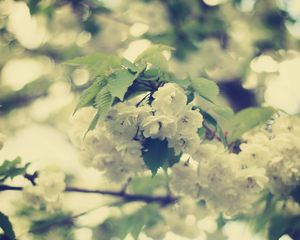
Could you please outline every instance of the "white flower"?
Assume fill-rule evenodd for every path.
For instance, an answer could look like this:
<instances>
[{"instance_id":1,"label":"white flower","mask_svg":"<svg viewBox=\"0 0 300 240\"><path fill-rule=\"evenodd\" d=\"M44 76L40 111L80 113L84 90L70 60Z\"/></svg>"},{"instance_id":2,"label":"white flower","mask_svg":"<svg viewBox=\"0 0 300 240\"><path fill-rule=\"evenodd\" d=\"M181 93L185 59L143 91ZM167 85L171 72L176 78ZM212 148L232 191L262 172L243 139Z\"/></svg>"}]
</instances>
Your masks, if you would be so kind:
<instances>
[{"instance_id":1,"label":"white flower","mask_svg":"<svg viewBox=\"0 0 300 240\"><path fill-rule=\"evenodd\" d=\"M139 132L139 128L144 119L152 115L152 108L148 105L137 107L134 105L127 103L118 103L109 111L106 122L108 130L113 134L125 139L130 140L138 136Z\"/></svg>"},{"instance_id":2,"label":"white flower","mask_svg":"<svg viewBox=\"0 0 300 240\"><path fill-rule=\"evenodd\" d=\"M277 156L271 160L266 168L267 174L270 180L270 187L273 192L280 195L284 195L288 194L293 188L300 184L300 147L299 142L293 140L293 139L290 135L292 134L281 134L270 141L271 148Z\"/></svg>"},{"instance_id":3,"label":"white flower","mask_svg":"<svg viewBox=\"0 0 300 240\"><path fill-rule=\"evenodd\" d=\"M123 103L117 103L109 112L107 117L106 118L106 122L110 131L115 135L117 135L130 139L134 138L138 130L138 125L137 121L138 117L138 112L136 107L134 106Z\"/></svg>"},{"instance_id":4,"label":"white flower","mask_svg":"<svg viewBox=\"0 0 300 240\"><path fill-rule=\"evenodd\" d=\"M180 134L176 134L173 138L168 138L168 146L174 148L175 154L178 155L183 152L183 153L187 153L191 155L192 155L196 152L198 147L199 147L201 142L199 137L197 133L192 133L184 134L178 133Z\"/></svg>"},{"instance_id":5,"label":"white flower","mask_svg":"<svg viewBox=\"0 0 300 240\"><path fill-rule=\"evenodd\" d=\"M269 181L268 186L273 193L279 195L288 195L293 189L295 187L300 184L300 161L299 163L300 155L300 118L295 116L282 116L275 119L275 120L272 126L272 136L268 137L266 134L258 133L252 136L248 136L247 143L240 146L242 151L239 155L242 168L249 168L261 167L265 168L265 174Z\"/></svg>"},{"instance_id":6,"label":"white flower","mask_svg":"<svg viewBox=\"0 0 300 240\"><path fill-rule=\"evenodd\" d=\"M87 134L81 147L81 148L90 152L91 154L95 154L99 152L110 152L114 151L115 147L115 143L112 136L104 126L101 126L92 131Z\"/></svg>"},{"instance_id":7,"label":"white flower","mask_svg":"<svg viewBox=\"0 0 300 240\"><path fill-rule=\"evenodd\" d=\"M103 172L106 177L110 180L117 183L125 183L128 179L136 174L136 172L140 171L142 166L142 162L138 161L133 165L132 163L128 162L123 159L122 155L117 152L113 152L115 153L105 154L101 154L101 153L95 156L93 160L93 165ZM141 163L140 166L137 164Z\"/></svg>"},{"instance_id":8,"label":"white flower","mask_svg":"<svg viewBox=\"0 0 300 240\"><path fill-rule=\"evenodd\" d=\"M44 197L46 201L56 201L64 190L66 186L64 181L65 177L64 173L60 172L44 171L46 172L41 172L40 175L37 180L37 185L41 190Z\"/></svg>"},{"instance_id":9,"label":"white flower","mask_svg":"<svg viewBox=\"0 0 300 240\"><path fill-rule=\"evenodd\" d=\"M138 141L130 140L132 141L117 141L116 150L121 154L125 161L126 160L130 160L131 158L140 157L141 157L141 151L142 147L140 142Z\"/></svg>"},{"instance_id":10,"label":"white flower","mask_svg":"<svg viewBox=\"0 0 300 240\"><path fill-rule=\"evenodd\" d=\"M182 162L182 161L176 164L172 167L172 177L170 182L170 186L171 186L173 190L179 194L183 194L191 196L195 198L199 198L201 194L201 190L200 183L198 176L198 164L192 160L187 161L189 162Z\"/></svg>"},{"instance_id":11,"label":"white flower","mask_svg":"<svg viewBox=\"0 0 300 240\"><path fill-rule=\"evenodd\" d=\"M291 133L296 136L300 136L300 118L296 116L282 116L277 118L276 118L272 126L272 132L273 132L275 136L282 134L289 133Z\"/></svg>"},{"instance_id":12,"label":"white flower","mask_svg":"<svg viewBox=\"0 0 300 240\"><path fill-rule=\"evenodd\" d=\"M266 175L266 171L264 168L250 167L252 168L243 169L237 173L239 174L238 175L241 179L243 187L252 191L253 192L257 192L261 191L265 187L269 180L267 176Z\"/></svg>"},{"instance_id":13,"label":"white flower","mask_svg":"<svg viewBox=\"0 0 300 240\"><path fill-rule=\"evenodd\" d=\"M263 145L263 146L268 145L270 139L270 135L269 137L266 132L262 132L261 131L253 133L251 132L247 134L242 135L247 137L243 138L247 141L246 142L250 144L251 143Z\"/></svg>"},{"instance_id":14,"label":"white flower","mask_svg":"<svg viewBox=\"0 0 300 240\"><path fill-rule=\"evenodd\" d=\"M192 156L193 159L198 162L203 161L211 161L217 154L221 154L225 152L225 150L223 144L213 143L215 144L209 143L202 143L204 144L200 144L196 150L196 151Z\"/></svg>"},{"instance_id":15,"label":"white flower","mask_svg":"<svg viewBox=\"0 0 300 240\"><path fill-rule=\"evenodd\" d=\"M257 195L263 188L268 180L268 179L265 175L265 170L256 168L240 169L239 164L240 158L235 154L231 154L224 151L216 151L215 155L208 154L209 158L205 158L199 162L199 180L202 191L202 197L206 202L208 207L212 209L212 210L221 211L228 215L234 215L237 213L247 211L257 199Z\"/></svg>"},{"instance_id":16,"label":"white flower","mask_svg":"<svg viewBox=\"0 0 300 240\"><path fill-rule=\"evenodd\" d=\"M201 114L198 110L192 110L188 108L186 108L184 112L179 117L177 125L178 125L178 131L181 132L186 132L197 131L197 129L202 127L202 124L203 118Z\"/></svg>"},{"instance_id":17,"label":"white flower","mask_svg":"<svg viewBox=\"0 0 300 240\"><path fill-rule=\"evenodd\" d=\"M105 171L106 169L106 168L105 164L108 163L116 161L118 161L119 155L116 154L112 152L100 152L98 153L92 157L92 160L90 162L90 166L91 166L101 171Z\"/></svg>"},{"instance_id":18,"label":"white flower","mask_svg":"<svg viewBox=\"0 0 300 240\"><path fill-rule=\"evenodd\" d=\"M169 117L165 115L152 115L144 119L144 120L141 125L141 129L143 132L144 137L148 137L164 139L167 137L173 137L175 134L177 129L177 125L175 119L171 117Z\"/></svg>"},{"instance_id":19,"label":"white flower","mask_svg":"<svg viewBox=\"0 0 300 240\"><path fill-rule=\"evenodd\" d=\"M171 116L180 116L185 109L187 102L187 98L183 89L178 86L177 84L171 83L167 83L162 87L161 87L153 94L154 100L152 104L153 109L159 113Z\"/></svg>"},{"instance_id":20,"label":"white flower","mask_svg":"<svg viewBox=\"0 0 300 240\"><path fill-rule=\"evenodd\" d=\"M240 145L241 152L239 153L239 157L241 161L241 168L245 168L253 166L261 167L265 167L266 165L274 156L273 152L266 146L259 144L254 144L256 143L248 144L244 143Z\"/></svg>"},{"instance_id":21,"label":"white flower","mask_svg":"<svg viewBox=\"0 0 300 240\"><path fill-rule=\"evenodd\" d=\"M236 155L234 154L222 153L224 154L217 154L212 158L205 161L200 161L199 170L199 175L200 181L202 186L206 187L216 192L224 190L226 186L230 186L233 179L236 174Z\"/></svg>"}]
</instances>

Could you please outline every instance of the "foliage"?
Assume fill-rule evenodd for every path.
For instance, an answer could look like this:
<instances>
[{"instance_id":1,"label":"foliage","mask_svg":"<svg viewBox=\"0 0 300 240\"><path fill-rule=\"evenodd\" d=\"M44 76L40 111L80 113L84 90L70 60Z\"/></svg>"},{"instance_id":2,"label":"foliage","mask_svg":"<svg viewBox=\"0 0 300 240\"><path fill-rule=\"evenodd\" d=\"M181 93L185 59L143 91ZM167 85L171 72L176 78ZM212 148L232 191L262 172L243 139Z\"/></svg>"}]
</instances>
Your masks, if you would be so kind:
<instances>
[{"instance_id":1,"label":"foliage","mask_svg":"<svg viewBox=\"0 0 300 240\"><path fill-rule=\"evenodd\" d=\"M111 236L120 238L122 240L130 233L135 240L138 240L140 233L143 229L152 227L163 222L163 218L162 217L154 206L147 206L141 208L133 213L128 215L124 214L124 215L118 218L112 217L105 220L99 227L96 231L99 231L101 235L105 238L109 238Z\"/></svg>"},{"instance_id":2,"label":"foliage","mask_svg":"<svg viewBox=\"0 0 300 240\"><path fill-rule=\"evenodd\" d=\"M43 235L53 230L53 228L56 229L57 224L61 228L70 228L74 225L72 217L70 214L60 213L56 213L49 216L39 219L32 221L29 231L35 234L36 235Z\"/></svg>"},{"instance_id":3,"label":"foliage","mask_svg":"<svg viewBox=\"0 0 300 240\"><path fill-rule=\"evenodd\" d=\"M165 169L172 166L179 161L180 157L181 156L176 156L173 149L168 147L168 144L166 140L162 141L163 140L149 138L144 141L142 152L143 152L143 158L146 165L151 171L153 176L155 176L159 168L161 167Z\"/></svg>"},{"instance_id":4,"label":"foliage","mask_svg":"<svg viewBox=\"0 0 300 240\"><path fill-rule=\"evenodd\" d=\"M293 216L288 216L290 215L284 216L283 216L279 214L272 217L270 222L270 226L268 235L270 240L276 240L278 239L285 234L287 234L293 238L294 239L298 239L300 235L299 231L300 227L300 217L299 215Z\"/></svg>"},{"instance_id":5,"label":"foliage","mask_svg":"<svg viewBox=\"0 0 300 240\"><path fill-rule=\"evenodd\" d=\"M131 182L128 190L134 192L132 193L150 195L154 193L155 191L156 190L166 185L168 181L166 175L157 175L154 177L147 176L141 177L135 177Z\"/></svg>"},{"instance_id":6,"label":"foliage","mask_svg":"<svg viewBox=\"0 0 300 240\"><path fill-rule=\"evenodd\" d=\"M231 130L228 137L230 142L237 139L242 136L242 134L257 126L262 124L269 120L274 113L274 109L272 108L268 107L266 108L249 108L239 112L231 119L232 123Z\"/></svg>"},{"instance_id":7,"label":"foliage","mask_svg":"<svg viewBox=\"0 0 300 240\"><path fill-rule=\"evenodd\" d=\"M25 166L20 166L21 162L21 158L19 157L17 157L17 158L11 161L5 160L0 167L0 182L4 182L6 179L10 178L12 179L16 177L16 176L23 175L25 174L27 169L30 164L30 163L25 164Z\"/></svg>"},{"instance_id":8,"label":"foliage","mask_svg":"<svg viewBox=\"0 0 300 240\"><path fill-rule=\"evenodd\" d=\"M11 223L10 222L8 217L2 213L0 211L0 228L3 230L4 234L5 235L0 234L0 239L3 240L14 240L15 238L15 234Z\"/></svg>"}]
</instances>

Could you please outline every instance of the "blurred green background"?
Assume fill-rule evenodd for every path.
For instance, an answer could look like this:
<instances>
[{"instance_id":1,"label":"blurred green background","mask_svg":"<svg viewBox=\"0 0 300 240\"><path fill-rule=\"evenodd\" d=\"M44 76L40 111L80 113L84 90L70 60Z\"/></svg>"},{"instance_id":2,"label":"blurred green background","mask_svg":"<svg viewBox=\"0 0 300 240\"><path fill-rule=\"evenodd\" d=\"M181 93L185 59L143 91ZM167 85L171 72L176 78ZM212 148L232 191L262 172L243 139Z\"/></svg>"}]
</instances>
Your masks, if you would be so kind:
<instances>
[{"instance_id":1,"label":"blurred green background","mask_svg":"<svg viewBox=\"0 0 300 240\"><path fill-rule=\"evenodd\" d=\"M61 63L74 57L98 52L115 53L132 60L152 43L166 44L176 48L170 61L171 70L179 76L195 76L204 75L217 82L221 90L221 97L219 101L229 105L236 111L251 106L265 105L275 107L292 114L300 113L300 0L59 0L32 0L24 1L2 0L0 4L0 129L7 137L7 143L0 155L0 161L20 155L27 161L34 161L35 167L56 164L71 176L76 175L77 183L93 187L105 185L95 172L83 169L78 162L77 152L68 140L69 120L81 90L89 84L89 72L85 69L69 69ZM95 214L77 222L67 222L66 227L44 232L37 236L25 236L21 239L108 239L92 229L107 217L110 210L105 208ZM238 222L230 224L220 235L212 235L210 239L251 240L264 238L252 235L247 227ZM12 200L19 198L18 192L8 195L0 194L0 210L13 215L22 213L29 219L38 214L33 211L16 209ZM65 204L68 211L72 212L99 205L99 198L85 198L84 203L78 204L78 196L67 199ZM15 221L21 232L29 223ZM92 181L85 178L86 174L92 177ZM167 239L177 239L174 234Z\"/></svg>"}]
</instances>

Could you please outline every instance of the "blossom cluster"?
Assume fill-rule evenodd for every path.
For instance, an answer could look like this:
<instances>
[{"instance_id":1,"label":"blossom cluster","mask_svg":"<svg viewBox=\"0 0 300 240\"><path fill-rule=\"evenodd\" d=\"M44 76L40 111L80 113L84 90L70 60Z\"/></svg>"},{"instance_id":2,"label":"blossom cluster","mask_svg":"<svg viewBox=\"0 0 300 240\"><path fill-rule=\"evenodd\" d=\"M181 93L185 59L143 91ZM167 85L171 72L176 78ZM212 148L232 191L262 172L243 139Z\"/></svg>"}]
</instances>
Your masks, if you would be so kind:
<instances>
[{"instance_id":1,"label":"blossom cluster","mask_svg":"<svg viewBox=\"0 0 300 240\"><path fill-rule=\"evenodd\" d=\"M254 166L246 169L241 167L241 160L237 154L226 152L223 146L216 144L206 143L200 145L197 152L194 157L175 165L172 169L172 175L171 186L173 190L179 194L187 195L199 200L204 200L210 209L223 212L228 215L232 215L247 210L257 198L257 194L263 189L268 180L265 174L265 169Z\"/></svg>"},{"instance_id":2,"label":"blossom cluster","mask_svg":"<svg viewBox=\"0 0 300 240\"><path fill-rule=\"evenodd\" d=\"M202 116L198 110L193 110L191 105L187 104L187 98L183 89L176 84L168 83L153 93L153 100L151 104L147 103L138 104L143 96L119 103L113 106L109 112L104 122L99 123L95 129L87 134L83 140L83 132L79 130L85 128L81 125L86 125L87 114L93 114L91 109L82 110L76 117L74 127L71 134L72 140L80 149L82 159L86 166L93 167L104 172L108 179L118 182L126 181L129 178L145 170L144 163L142 157L142 143L146 138L167 139L169 148L173 148L176 154L186 153L193 154L196 150L200 143L200 139L197 133L197 129L202 126Z\"/></svg>"},{"instance_id":3,"label":"blossom cluster","mask_svg":"<svg viewBox=\"0 0 300 240\"><path fill-rule=\"evenodd\" d=\"M266 175L269 179L269 187L273 193L283 196L287 196L294 188L300 184L300 118L296 116L281 116L276 119L272 125L272 129L271 133L266 132L258 133L248 137L248 143L241 145L245 166L247 167L253 165L264 167L266 170Z\"/></svg>"},{"instance_id":4,"label":"blossom cluster","mask_svg":"<svg viewBox=\"0 0 300 240\"><path fill-rule=\"evenodd\" d=\"M247 211L257 199L258 193L265 188L269 188L274 195L287 196L294 188L300 184L300 118L293 116L284 116L276 119L273 123L271 132L261 132L248 136L246 142L240 145L241 150L238 154L230 153L224 150L223 145L209 143L201 144L193 157L176 165L172 168L173 174L171 185L174 190L178 193L194 197L196 199L203 199L211 209L224 212L229 215L233 215L240 212Z\"/></svg>"},{"instance_id":5,"label":"blossom cluster","mask_svg":"<svg viewBox=\"0 0 300 240\"><path fill-rule=\"evenodd\" d=\"M171 189L177 194L191 197L197 200L203 200L210 209L223 212L228 215L233 215L248 210L257 199L263 189L268 188L274 193L283 195L288 193L299 184L300 178L300 119L296 117L279 117L274 121L271 132L260 132L256 134L248 135L241 145L239 153L231 153L222 143L200 139L198 129L202 127L203 118L198 109L194 109L192 104L188 102L187 97L183 89L176 84L166 83L156 91L136 98L115 104L109 111L105 120L99 123L94 130L89 132L84 140L82 129L87 129L81 125L88 126L87 115L94 112L90 109L82 109L81 113L77 114L71 136L73 141L78 147L85 165L102 171L109 180L121 183L138 174L144 174L146 169L143 159L143 142L148 138L167 140L169 148L173 148L176 155L181 156L181 160L171 168L172 175L170 183ZM151 101L140 101L150 95Z\"/></svg>"}]
</instances>

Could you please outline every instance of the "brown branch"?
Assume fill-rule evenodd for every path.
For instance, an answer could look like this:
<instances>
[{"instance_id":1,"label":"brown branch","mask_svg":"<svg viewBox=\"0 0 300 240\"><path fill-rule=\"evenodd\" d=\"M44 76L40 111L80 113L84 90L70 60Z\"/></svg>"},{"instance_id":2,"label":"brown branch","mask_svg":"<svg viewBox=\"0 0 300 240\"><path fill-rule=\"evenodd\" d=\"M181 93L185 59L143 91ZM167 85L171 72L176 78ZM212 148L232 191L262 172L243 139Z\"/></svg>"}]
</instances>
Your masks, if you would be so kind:
<instances>
[{"instance_id":1,"label":"brown branch","mask_svg":"<svg viewBox=\"0 0 300 240\"><path fill-rule=\"evenodd\" d=\"M136 105L136 107L139 107L143 102L144 101L149 97L150 97L151 93L147 93Z\"/></svg>"},{"instance_id":2,"label":"brown branch","mask_svg":"<svg viewBox=\"0 0 300 240\"><path fill-rule=\"evenodd\" d=\"M36 182L35 181L38 176L38 172L36 170L33 174L29 174L27 173L23 175L25 179L26 179L31 182L31 184L35 186L36 184Z\"/></svg>"},{"instance_id":3,"label":"brown branch","mask_svg":"<svg viewBox=\"0 0 300 240\"><path fill-rule=\"evenodd\" d=\"M203 120L203 123L202 124L205 129L206 129L208 135L209 133L209 136L206 136L211 140L215 138L219 141L222 141L222 139L217 135L216 130L212 130Z\"/></svg>"},{"instance_id":4,"label":"brown branch","mask_svg":"<svg viewBox=\"0 0 300 240\"><path fill-rule=\"evenodd\" d=\"M156 203L161 205L162 206L166 206L174 203L179 200L179 197L177 197L169 195L161 196L157 196L138 194L133 194L127 193L121 190L121 191L99 190L94 190L81 188L73 187L67 187L64 192L71 193L77 193L94 194L98 194L117 197L122 199L125 202L137 202L152 203ZM4 185L0 185L0 192L3 191L22 191L24 187L12 186Z\"/></svg>"},{"instance_id":5,"label":"brown branch","mask_svg":"<svg viewBox=\"0 0 300 240\"><path fill-rule=\"evenodd\" d=\"M0 185L0 192L3 191L22 191L23 189L23 187L12 186L4 185Z\"/></svg>"},{"instance_id":6,"label":"brown branch","mask_svg":"<svg viewBox=\"0 0 300 240\"><path fill-rule=\"evenodd\" d=\"M139 194L131 194L121 191L91 190L79 188L71 187L67 187L65 191L68 192L86 193L108 195L117 197L121 198L126 202L138 202L153 203L157 203L163 206L165 206L176 202L180 198L168 195L164 196L155 196Z\"/></svg>"}]
</instances>

